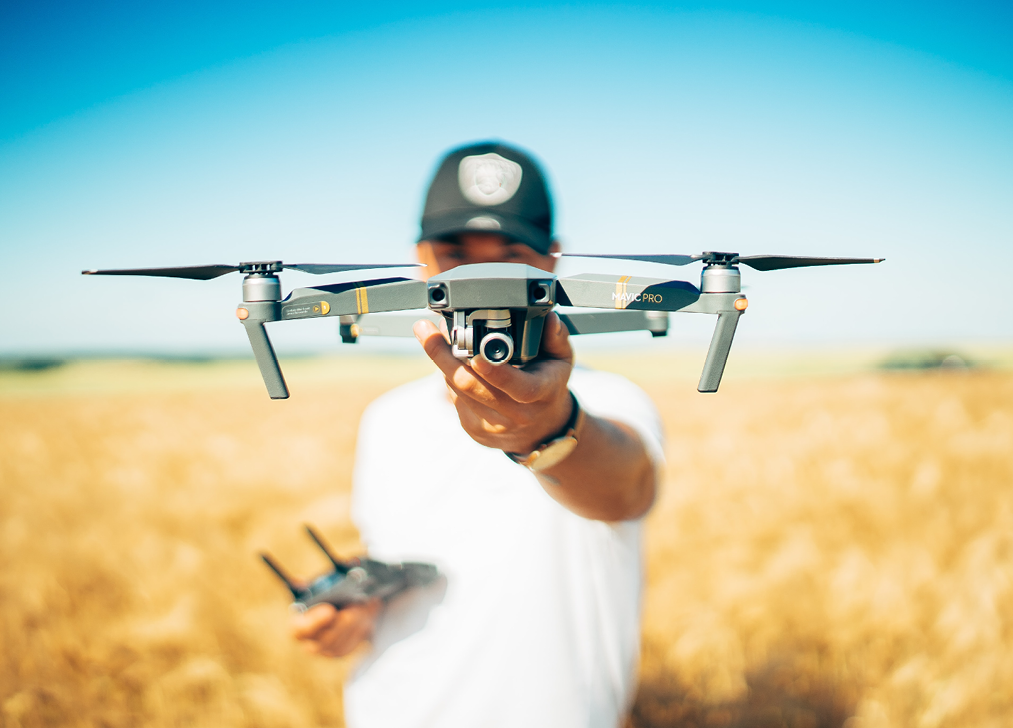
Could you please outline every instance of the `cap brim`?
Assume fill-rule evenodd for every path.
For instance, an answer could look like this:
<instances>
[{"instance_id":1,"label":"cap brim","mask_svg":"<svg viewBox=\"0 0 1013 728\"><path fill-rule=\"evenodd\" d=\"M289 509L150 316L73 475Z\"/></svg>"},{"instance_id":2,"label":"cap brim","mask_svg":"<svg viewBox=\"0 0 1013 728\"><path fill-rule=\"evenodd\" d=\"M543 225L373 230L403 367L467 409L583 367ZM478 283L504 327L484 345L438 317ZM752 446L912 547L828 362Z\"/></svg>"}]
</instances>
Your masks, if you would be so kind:
<instances>
[{"instance_id":1,"label":"cap brim","mask_svg":"<svg viewBox=\"0 0 1013 728\"><path fill-rule=\"evenodd\" d=\"M467 233L498 233L524 244L543 255L548 255L552 241L551 235L543 229L533 225L527 220L503 213L470 209L472 210L452 211L422 220L422 231L418 242Z\"/></svg>"}]
</instances>

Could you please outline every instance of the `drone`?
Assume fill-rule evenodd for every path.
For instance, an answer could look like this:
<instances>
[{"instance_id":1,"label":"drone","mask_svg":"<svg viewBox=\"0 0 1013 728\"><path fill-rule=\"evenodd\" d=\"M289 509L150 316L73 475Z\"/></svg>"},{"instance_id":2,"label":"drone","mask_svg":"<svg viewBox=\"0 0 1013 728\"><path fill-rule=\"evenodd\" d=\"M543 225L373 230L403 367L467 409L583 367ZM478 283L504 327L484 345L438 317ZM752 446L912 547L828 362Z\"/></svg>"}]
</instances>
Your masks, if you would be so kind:
<instances>
[{"instance_id":1,"label":"drone","mask_svg":"<svg viewBox=\"0 0 1013 728\"><path fill-rule=\"evenodd\" d=\"M437 568L432 564L412 562L390 564L367 558L358 558L348 561L341 561L313 528L307 525L306 532L327 557L333 566L332 570L308 582L300 582L294 579L268 554L261 554L261 558L290 591L293 597L292 608L297 611L304 611L317 604L327 603L341 609L353 604L364 603L374 598L389 599L409 589L426 586L434 582L439 576Z\"/></svg>"},{"instance_id":2,"label":"drone","mask_svg":"<svg viewBox=\"0 0 1013 728\"><path fill-rule=\"evenodd\" d=\"M280 261L181 267L82 271L86 275L133 275L208 280L233 272L243 273L242 300L235 312L245 329L271 399L287 399L289 392L264 324L273 322L338 316L341 341L352 344L361 336L412 336L411 324L422 317L445 321L454 355L465 360L479 355L493 365L522 365L538 357L546 316L557 306L597 309L593 311L558 313L571 335L644 330L656 337L667 336L670 312L714 314L718 316L697 390L708 394L718 390L740 316L747 310L748 300L741 292L740 265L763 271L803 267L879 263L884 259L766 255L742 256L736 253L708 251L695 255L658 254L640 255L562 254L574 257L646 262L679 267L698 262L703 263L699 288L688 281L596 274L585 274L561 278L541 269L517 263L483 263L462 265L424 280L386 277L293 289L283 298L279 275L285 268L313 274L412 267L419 264L286 264ZM419 315L404 317L375 315L381 313L426 309Z\"/></svg>"}]
</instances>

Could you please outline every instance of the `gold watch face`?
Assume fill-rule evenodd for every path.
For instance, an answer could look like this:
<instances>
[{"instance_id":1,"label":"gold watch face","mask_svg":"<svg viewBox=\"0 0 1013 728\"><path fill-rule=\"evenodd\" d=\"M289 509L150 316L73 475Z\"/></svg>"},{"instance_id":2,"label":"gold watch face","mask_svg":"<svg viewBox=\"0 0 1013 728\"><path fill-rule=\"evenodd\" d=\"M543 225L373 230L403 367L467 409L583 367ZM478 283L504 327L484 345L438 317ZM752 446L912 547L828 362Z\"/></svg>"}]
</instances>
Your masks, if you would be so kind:
<instances>
[{"instance_id":1,"label":"gold watch face","mask_svg":"<svg viewBox=\"0 0 1013 728\"><path fill-rule=\"evenodd\" d=\"M572 434L554 441L537 453L528 466L532 471L539 472L550 468L562 461L571 454L577 445L577 440Z\"/></svg>"}]
</instances>

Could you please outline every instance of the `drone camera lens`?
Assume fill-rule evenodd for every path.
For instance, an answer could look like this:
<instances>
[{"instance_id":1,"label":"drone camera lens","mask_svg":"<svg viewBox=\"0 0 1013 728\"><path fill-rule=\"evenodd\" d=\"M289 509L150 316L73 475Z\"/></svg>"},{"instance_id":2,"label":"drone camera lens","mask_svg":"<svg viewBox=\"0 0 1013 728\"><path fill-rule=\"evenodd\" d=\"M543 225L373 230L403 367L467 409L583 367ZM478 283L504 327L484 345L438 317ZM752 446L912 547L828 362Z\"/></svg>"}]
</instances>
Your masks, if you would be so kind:
<instances>
[{"instance_id":1,"label":"drone camera lens","mask_svg":"<svg viewBox=\"0 0 1013 728\"><path fill-rule=\"evenodd\" d=\"M507 334L496 332L485 335L479 348L481 355L492 364L498 365L509 361L513 354L513 341Z\"/></svg>"},{"instance_id":2,"label":"drone camera lens","mask_svg":"<svg viewBox=\"0 0 1013 728\"><path fill-rule=\"evenodd\" d=\"M509 347L504 341L495 340L488 343L485 348L484 351L485 356L492 362L501 362L507 358L509 351L508 352Z\"/></svg>"}]
</instances>

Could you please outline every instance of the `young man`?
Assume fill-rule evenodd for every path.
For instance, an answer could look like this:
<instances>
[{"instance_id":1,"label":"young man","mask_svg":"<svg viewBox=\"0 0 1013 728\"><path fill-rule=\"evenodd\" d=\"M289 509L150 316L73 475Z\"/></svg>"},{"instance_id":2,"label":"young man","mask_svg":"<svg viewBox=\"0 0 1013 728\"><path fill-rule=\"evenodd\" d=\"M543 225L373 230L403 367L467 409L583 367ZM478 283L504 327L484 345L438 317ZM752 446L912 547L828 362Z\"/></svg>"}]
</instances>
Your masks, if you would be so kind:
<instances>
[{"instance_id":1,"label":"young man","mask_svg":"<svg viewBox=\"0 0 1013 728\"><path fill-rule=\"evenodd\" d=\"M338 611L324 604L294 618L295 634L314 653L341 657L371 639L372 648L345 687L346 716L350 728L378 726L598 726L613 728L624 718L633 696L638 653L641 580L640 519L653 503L661 454L659 416L644 393L619 376L575 368L566 327L551 313L544 331L540 359L522 368L455 359L444 335L428 321L417 322L414 332L439 373L389 392L370 406L360 425L352 514L374 558L435 562L445 578L431 587L402 595L385 605L375 602ZM527 155L503 144L479 144L451 151L442 162L428 192L417 251L427 276L470 263L515 262L553 271L559 246L553 239L551 205L543 174Z\"/></svg>"}]
</instances>

